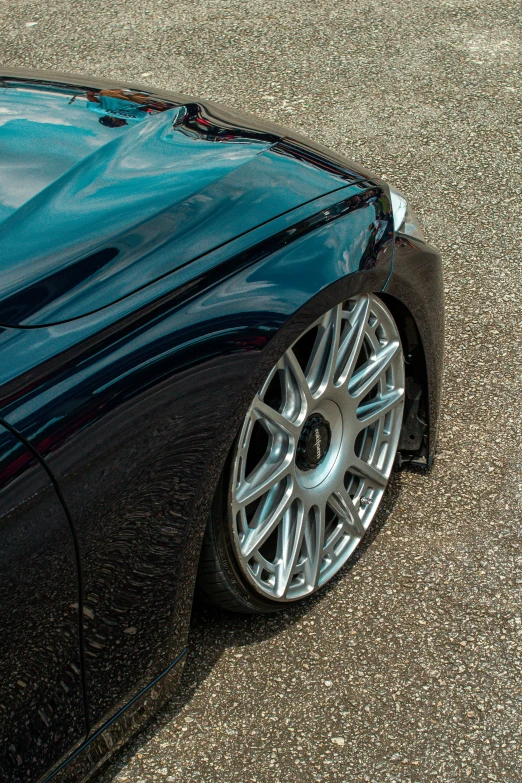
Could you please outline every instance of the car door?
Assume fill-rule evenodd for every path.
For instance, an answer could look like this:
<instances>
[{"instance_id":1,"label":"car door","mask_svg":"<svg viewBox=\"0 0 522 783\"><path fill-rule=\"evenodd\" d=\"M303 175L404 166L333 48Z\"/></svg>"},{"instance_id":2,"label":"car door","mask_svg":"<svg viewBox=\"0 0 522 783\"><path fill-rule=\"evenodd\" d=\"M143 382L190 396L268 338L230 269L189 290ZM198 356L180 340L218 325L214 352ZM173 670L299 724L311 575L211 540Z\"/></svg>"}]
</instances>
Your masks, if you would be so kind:
<instances>
[{"instance_id":1,"label":"car door","mask_svg":"<svg viewBox=\"0 0 522 783\"><path fill-rule=\"evenodd\" d=\"M0 780L12 783L36 781L84 738L86 732L79 638L79 594L77 560L71 527L47 470L27 445L0 423Z\"/></svg>"}]
</instances>

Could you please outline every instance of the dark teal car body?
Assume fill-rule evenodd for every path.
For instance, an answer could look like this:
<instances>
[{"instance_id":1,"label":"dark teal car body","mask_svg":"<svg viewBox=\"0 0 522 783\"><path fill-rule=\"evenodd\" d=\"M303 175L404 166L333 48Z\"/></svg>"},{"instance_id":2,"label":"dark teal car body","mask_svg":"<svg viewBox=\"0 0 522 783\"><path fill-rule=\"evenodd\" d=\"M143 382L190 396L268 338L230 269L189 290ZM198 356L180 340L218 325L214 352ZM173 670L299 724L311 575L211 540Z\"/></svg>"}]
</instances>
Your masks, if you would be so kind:
<instances>
[{"instance_id":1,"label":"dark teal car body","mask_svg":"<svg viewBox=\"0 0 522 783\"><path fill-rule=\"evenodd\" d=\"M429 466L435 449L442 363L442 286L439 254L425 242L394 232L388 185L355 164L280 127L183 96L118 85L93 78L2 69L0 73L0 651L0 779L8 781L82 780L174 692L182 670L202 537L216 484L249 402L269 367L303 329L328 307L358 292L381 293L399 323L407 365L407 403L400 448L402 461Z\"/></svg>"}]
</instances>

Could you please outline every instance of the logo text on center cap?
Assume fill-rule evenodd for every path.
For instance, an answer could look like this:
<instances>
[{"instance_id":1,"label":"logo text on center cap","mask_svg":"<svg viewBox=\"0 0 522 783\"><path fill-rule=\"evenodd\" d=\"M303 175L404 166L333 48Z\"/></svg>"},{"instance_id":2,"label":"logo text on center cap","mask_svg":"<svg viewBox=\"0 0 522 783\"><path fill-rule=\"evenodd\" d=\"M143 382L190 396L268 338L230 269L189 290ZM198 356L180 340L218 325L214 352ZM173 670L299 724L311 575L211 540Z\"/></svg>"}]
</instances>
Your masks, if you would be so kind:
<instances>
[{"instance_id":1,"label":"logo text on center cap","mask_svg":"<svg viewBox=\"0 0 522 783\"><path fill-rule=\"evenodd\" d=\"M315 469L322 461L329 449L331 436L329 424L321 414L317 413L311 415L303 428L298 444L296 461L299 468L303 470L308 470Z\"/></svg>"}]
</instances>

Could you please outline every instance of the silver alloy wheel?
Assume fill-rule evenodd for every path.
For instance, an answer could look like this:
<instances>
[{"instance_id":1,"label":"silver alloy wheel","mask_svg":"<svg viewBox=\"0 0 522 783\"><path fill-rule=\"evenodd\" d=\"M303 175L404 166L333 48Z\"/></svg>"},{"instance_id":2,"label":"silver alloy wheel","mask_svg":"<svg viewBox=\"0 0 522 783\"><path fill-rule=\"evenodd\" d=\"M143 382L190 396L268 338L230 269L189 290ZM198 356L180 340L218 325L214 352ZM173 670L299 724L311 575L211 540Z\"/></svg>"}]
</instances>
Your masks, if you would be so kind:
<instances>
[{"instance_id":1,"label":"silver alloy wheel","mask_svg":"<svg viewBox=\"0 0 522 783\"><path fill-rule=\"evenodd\" d=\"M385 304L375 295L360 295L331 309L290 347L270 373L246 415L233 460L230 490L230 524L235 553L242 573L260 593L275 601L292 601L306 596L326 582L341 568L360 541L377 511L392 468L401 429L404 395L404 363L398 329Z\"/></svg>"}]
</instances>

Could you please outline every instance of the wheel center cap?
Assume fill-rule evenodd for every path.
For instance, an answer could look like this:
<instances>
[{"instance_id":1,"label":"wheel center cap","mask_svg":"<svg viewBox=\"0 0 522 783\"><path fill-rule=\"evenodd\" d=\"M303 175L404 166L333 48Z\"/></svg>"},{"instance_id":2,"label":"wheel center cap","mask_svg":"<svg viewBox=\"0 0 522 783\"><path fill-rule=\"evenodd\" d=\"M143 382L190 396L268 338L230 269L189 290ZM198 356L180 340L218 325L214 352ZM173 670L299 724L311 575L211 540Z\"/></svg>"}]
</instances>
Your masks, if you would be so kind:
<instances>
[{"instance_id":1,"label":"wheel center cap","mask_svg":"<svg viewBox=\"0 0 522 783\"><path fill-rule=\"evenodd\" d=\"M322 462L328 451L331 439L331 432L329 424L323 416L317 413L310 416L304 426L299 439L297 447L296 464L302 470L311 470L315 468Z\"/></svg>"}]
</instances>

